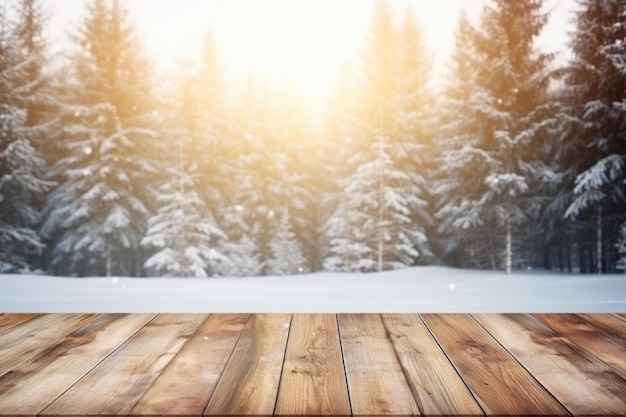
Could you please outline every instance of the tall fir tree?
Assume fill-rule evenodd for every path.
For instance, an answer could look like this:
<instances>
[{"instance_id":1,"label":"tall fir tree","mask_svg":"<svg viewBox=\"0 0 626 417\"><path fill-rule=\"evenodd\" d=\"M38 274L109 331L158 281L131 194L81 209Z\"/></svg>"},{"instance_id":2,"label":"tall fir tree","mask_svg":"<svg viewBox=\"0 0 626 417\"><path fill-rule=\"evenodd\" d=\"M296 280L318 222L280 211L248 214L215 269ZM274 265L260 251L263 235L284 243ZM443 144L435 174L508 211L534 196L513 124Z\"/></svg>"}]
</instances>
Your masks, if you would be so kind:
<instances>
[{"instance_id":1,"label":"tall fir tree","mask_svg":"<svg viewBox=\"0 0 626 417\"><path fill-rule=\"evenodd\" d=\"M487 239L490 235L481 232L484 225L481 221L479 212L470 210L469 203L470 199L478 199L483 192L482 176L475 175L477 168L483 167L483 155L479 148L481 144L481 135L476 112L473 108L470 101L473 91L478 68L482 65L481 58L473 40L476 35L476 31L464 11L459 18L455 36L455 43L442 94L437 104L440 109L441 126L439 135L441 139L437 141L438 170L434 188L435 194L438 198L436 217L438 221L438 233L441 255L445 262L455 266L480 268L486 266L483 260L489 258L493 247ZM491 264L495 269L495 259Z\"/></svg>"},{"instance_id":2,"label":"tall fir tree","mask_svg":"<svg viewBox=\"0 0 626 417\"><path fill-rule=\"evenodd\" d=\"M11 20L4 14L6 9L0 10L0 268L0 272L15 272L37 268L39 263L35 262L44 247L37 230L40 219L40 203L52 184L44 179L46 164L35 146L37 140L44 131L37 118L32 117L39 74L35 73L42 61L43 48L29 48L27 42L42 30L43 21L33 19L30 31L25 30L29 14L20 13L25 9L37 7L38 3L30 0L23 0L17 3L17 20Z\"/></svg>"},{"instance_id":3,"label":"tall fir tree","mask_svg":"<svg viewBox=\"0 0 626 417\"><path fill-rule=\"evenodd\" d=\"M267 262L268 270L268 275L292 275L308 271L307 261L304 256L302 249L293 230L288 209L284 209L281 214L275 231L272 236L269 243L270 251L270 256Z\"/></svg>"},{"instance_id":4,"label":"tall fir tree","mask_svg":"<svg viewBox=\"0 0 626 417\"><path fill-rule=\"evenodd\" d=\"M236 109L239 128L233 131L231 153L231 182L230 191L224 216L225 222L224 226L231 241L238 242L244 234L255 243L262 256L262 262L266 265L270 255L269 243L281 208L287 207L293 219L293 227L299 241L313 243L304 248L308 261L314 257L317 227L311 214L314 197L310 191L311 171L307 164L308 140L309 136L306 111L291 79L287 76L286 81L279 86L273 83L261 72L250 72L243 89L239 94Z\"/></svg>"},{"instance_id":5,"label":"tall fir tree","mask_svg":"<svg viewBox=\"0 0 626 417\"><path fill-rule=\"evenodd\" d=\"M45 222L42 231L52 240L51 267L57 273L82 275L115 274L137 275L141 273L144 257L140 242L144 235L151 209L148 187L155 172L151 145L158 136L151 126L154 108L150 83L149 63L144 54L127 11L119 0L94 0L87 4L87 13L77 33L72 38L76 49L66 70L68 74L62 94L63 105L60 110L60 128L56 136L63 149L63 154L55 164L59 185L48 199Z\"/></svg>"},{"instance_id":6,"label":"tall fir tree","mask_svg":"<svg viewBox=\"0 0 626 417\"><path fill-rule=\"evenodd\" d=\"M535 41L548 21L541 0L514 2L497 0L485 6L478 29L463 19L457 36L467 35L467 40L458 40L457 48L452 84L448 91L447 103L460 109L447 123L440 168L443 172L443 180L438 189L441 196L438 218L443 220L448 229L443 233L460 236L472 231L481 240L487 237L487 251L492 267L502 268L509 274L513 266L514 233L523 225L531 224L538 216L546 201L545 196L534 192L536 185L553 178L551 168L543 163L543 157L537 153L538 143L543 140L549 124L547 94L550 79L548 67L552 55L540 52ZM476 250L476 243L461 237L468 251Z\"/></svg>"},{"instance_id":7,"label":"tall fir tree","mask_svg":"<svg viewBox=\"0 0 626 417\"><path fill-rule=\"evenodd\" d=\"M185 277L207 277L217 274L220 264L227 261L224 255L219 251L220 241L226 237L219 226L210 204L209 197L214 197L218 192L208 192L213 181L205 172L205 162L214 160L206 155L207 150L212 151L209 140L205 135L211 134L206 121L203 117L203 102L197 93L199 80L196 74L189 70L191 63L185 63L183 75L167 96L175 98L175 102L165 106L166 115L162 117L169 120L161 128L163 132L161 165L165 174L160 185L156 189L157 212L149 220L147 233L141 244L156 249L156 253L152 254L145 262L146 269L162 276Z\"/></svg>"},{"instance_id":8,"label":"tall fir tree","mask_svg":"<svg viewBox=\"0 0 626 417\"><path fill-rule=\"evenodd\" d=\"M581 0L575 20L576 28L570 43L575 56L566 73L565 84L569 94L567 121L569 134L564 143L569 158L564 158L565 168L577 177L569 189L571 202L565 213L565 217L576 220L582 230L579 246L589 246L591 241L594 249L588 253L594 262L586 262L586 269L600 273L612 269L617 257L614 246L618 238L619 225L624 221L624 209L626 202L624 183L626 176L626 65L624 65L626 53L626 2L619 0Z\"/></svg>"},{"instance_id":9,"label":"tall fir tree","mask_svg":"<svg viewBox=\"0 0 626 417\"><path fill-rule=\"evenodd\" d=\"M390 9L382 2L377 2L371 34L362 57L362 69L359 82L361 103L349 117L346 145L350 155L344 163L347 168L346 175L339 179L338 201L333 214L327 221L329 247L325 266L334 270L378 271L401 268L414 264L419 257L429 257L430 251L425 230L430 221L424 194L426 181L420 166L420 155L424 149L425 135L418 127L424 122L426 99L426 83L429 67L418 26L407 16L399 31L396 27Z\"/></svg>"}]
</instances>

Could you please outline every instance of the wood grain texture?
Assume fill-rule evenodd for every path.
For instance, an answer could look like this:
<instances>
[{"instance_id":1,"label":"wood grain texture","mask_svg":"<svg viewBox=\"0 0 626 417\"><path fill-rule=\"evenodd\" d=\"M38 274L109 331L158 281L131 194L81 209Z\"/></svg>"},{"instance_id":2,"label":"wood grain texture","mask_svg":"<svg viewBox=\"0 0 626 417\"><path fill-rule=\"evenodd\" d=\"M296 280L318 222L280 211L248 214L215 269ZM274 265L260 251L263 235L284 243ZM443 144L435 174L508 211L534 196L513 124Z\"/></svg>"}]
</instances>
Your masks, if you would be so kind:
<instances>
[{"instance_id":1,"label":"wood grain texture","mask_svg":"<svg viewBox=\"0 0 626 417\"><path fill-rule=\"evenodd\" d=\"M0 333L0 377L20 364L45 350L95 317L93 314L52 314L38 317L20 324Z\"/></svg>"},{"instance_id":2,"label":"wood grain texture","mask_svg":"<svg viewBox=\"0 0 626 417\"><path fill-rule=\"evenodd\" d=\"M626 416L626 381L613 372L606 364L589 356L579 348L559 335L532 316L519 314L509 315L479 314L474 317L545 387L572 413L577 416L583 415Z\"/></svg>"},{"instance_id":3,"label":"wood grain texture","mask_svg":"<svg viewBox=\"0 0 626 417\"><path fill-rule=\"evenodd\" d=\"M535 317L559 334L565 337L593 356L610 365L619 373L622 378L626 379L626 348L615 341L599 330L572 314L536 314Z\"/></svg>"},{"instance_id":4,"label":"wood grain texture","mask_svg":"<svg viewBox=\"0 0 626 417\"><path fill-rule=\"evenodd\" d=\"M132 415L177 415L200 416L203 412L249 318L250 314L212 314L169 364L131 411Z\"/></svg>"},{"instance_id":5,"label":"wood grain texture","mask_svg":"<svg viewBox=\"0 0 626 417\"><path fill-rule=\"evenodd\" d=\"M413 395L419 407L421 414L432 416L451 415L472 416L483 415L483 412L446 356L423 323L417 314L383 314L382 319L391 341L397 353Z\"/></svg>"},{"instance_id":6,"label":"wood grain texture","mask_svg":"<svg viewBox=\"0 0 626 417\"><path fill-rule=\"evenodd\" d=\"M263 416L271 416L274 411L290 325L291 315L287 314L254 314L249 320L229 361L205 411L205 415L231 416L235 415L242 416L250 415Z\"/></svg>"},{"instance_id":7,"label":"wood grain texture","mask_svg":"<svg viewBox=\"0 0 626 417\"><path fill-rule=\"evenodd\" d=\"M18 314L0 313L0 333L8 329L27 321L40 316L40 314L36 314L22 313Z\"/></svg>"},{"instance_id":8,"label":"wood grain texture","mask_svg":"<svg viewBox=\"0 0 626 417\"><path fill-rule=\"evenodd\" d=\"M622 346L626 347L626 321L622 320L614 315L606 314L575 314L594 327L602 331Z\"/></svg>"},{"instance_id":9,"label":"wood grain texture","mask_svg":"<svg viewBox=\"0 0 626 417\"><path fill-rule=\"evenodd\" d=\"M404 415L419 415L420 411L403 372L402 367L379 314L339 314L338 320L349 392L353 415L358 416L391 415L399 416Z\"/></svg>"},{"instance_id":10,"label":"wood grain texture","mask_svg":"<svg viewBox=\"0 0 626 417\"><path fill-rule=\"evenodd\" d=\"M506 351L468 314L423 314L422 317L460 374L487 415L548 415L552 416L568 415L567 411Z\"/></svg>"},{"instance_id":11,"label":"wood grain texture","mask_svg":"<svg viewBox=\"0 0 626 417\"><path fill-rule=\"evenodd\" d=\"M43 411L40 415L58 416L69 415L127 415L133 407L174 356L207 318L207 314L160 314L131 338Z\"/></svg>"},{"instance_id":12,"label":"wood grain texture","mask_svg":"<svg viewBox=\"0 0 626 417\"><path fill-rule=\"evenodd\" d=\"M118 314L105 314L97 317L36 356L16 367L9 373L0 378L0 415L36 415L82 377L150 320L155 315L143 314L122 315Z\"/></svg>"},{"instance_id":13,"label":"wood grain texture","mask_svg":"<svg viewBox=\"0 0 626 417\"><path fill-rule=\"evenodd\" d=\"M275 412L276 415L337 416L351 416L341 349L339 340L336 315L330 314L295 314L292 319L291 326Z\"/></svg>"}]
</instances>

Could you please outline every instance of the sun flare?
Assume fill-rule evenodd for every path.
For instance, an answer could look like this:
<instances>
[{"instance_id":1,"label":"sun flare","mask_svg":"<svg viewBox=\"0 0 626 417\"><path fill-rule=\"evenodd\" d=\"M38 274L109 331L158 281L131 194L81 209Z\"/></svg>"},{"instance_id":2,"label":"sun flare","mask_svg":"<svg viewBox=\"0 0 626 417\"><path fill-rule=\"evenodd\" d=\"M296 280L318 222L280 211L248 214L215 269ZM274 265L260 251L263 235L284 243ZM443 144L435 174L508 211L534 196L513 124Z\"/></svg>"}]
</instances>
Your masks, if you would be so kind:
<instances>
[{"instance_id":1,"label":"sun flare","mask_svg":"<svg viewBox=\"0 0 626 417\"><path fill-rule=\"evenodd\" d=\"M156 3L148 14L143 14L138 21L143 27L144 35L163 65L167 66L180 58L188 58L198 54L202 39L208 30L212 31L223 59L228 78L235 78L250 70L264 74L272 84L290 79L305 95L317 97L322 96L335 77L341 62L352 57L358 48L363 36L367 31L372 10L361 2L353 0L335 2L331 0L305 1L273 0L237 0L218 2L181 0L181 7L175 12ZM163 31L155 22L169 20L173 25L170 31Z\"/></svg>"}]
</instances>

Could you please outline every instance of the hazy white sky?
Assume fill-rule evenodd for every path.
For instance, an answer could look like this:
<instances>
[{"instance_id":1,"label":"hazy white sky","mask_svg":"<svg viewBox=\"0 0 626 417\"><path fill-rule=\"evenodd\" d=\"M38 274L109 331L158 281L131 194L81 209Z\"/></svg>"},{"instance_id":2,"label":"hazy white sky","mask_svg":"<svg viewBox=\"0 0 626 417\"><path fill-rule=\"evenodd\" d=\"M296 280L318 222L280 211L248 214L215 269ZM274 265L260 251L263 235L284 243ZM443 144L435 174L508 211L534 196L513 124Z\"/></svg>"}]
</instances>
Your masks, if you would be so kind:
<instances>
[{"instance_id":1,"label":"hazy white sky","mask_svg":"<svg viewBox=\"0 0 626 417\"><path fill-rule=\"evenodd\" d=\"M263 69L272 77L279 77L288 65L296 82L306 89L321 90L335 74L338 63L359 51L367 34L376 0L125 0L145 44L159 67L170 67L182 58L191 57L198 53L206 31L212 29L219 44L228 74L240 73L250 67ZM387 0L398 17L407 9L413 11L422 27L429 46L439 62L450 52L459 11L464 7L470 16L476 16L484 0ZM50 30L55 39L64 39L64 33L78 25L84 11L85 0L46 0L53 17ZM554 10L551 21L543 38L544 43L549 50L561 49L566 39L567 23L573 0L547 0L547 7Z\"/></svg>"}]
</instances>

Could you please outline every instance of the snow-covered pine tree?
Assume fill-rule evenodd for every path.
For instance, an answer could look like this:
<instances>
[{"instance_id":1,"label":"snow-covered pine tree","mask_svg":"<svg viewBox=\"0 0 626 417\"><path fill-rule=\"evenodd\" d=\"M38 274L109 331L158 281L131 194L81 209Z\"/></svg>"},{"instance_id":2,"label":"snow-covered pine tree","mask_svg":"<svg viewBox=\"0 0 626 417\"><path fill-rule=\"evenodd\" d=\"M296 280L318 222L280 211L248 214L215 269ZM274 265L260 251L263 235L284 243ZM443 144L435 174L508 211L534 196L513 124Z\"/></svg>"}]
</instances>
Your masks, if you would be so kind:
<instances>
[{"instance_id":1,"label":"snow-covered pine tree","mask_svg":"<svg viewBox=\"0 0 626 417\"><path fill-rule=\"evenodd\" d=\"M19 137L19 126L11 126L14 124L25 123L24 114L17 114L9 115L5 106L0 105L0 140L7 133L13 136L13 140L5 149L0 149L0 273L18 272L31 269L30 257L40 253L44 246L37 232L36 228L40 219L40 212L33 203L34 197L42 195L51 188L51 184L43 178L46 165L44 160L39 155L27 139Z\"/></svg>"},{"instance_id":2,"label":"snow-covered pine tree","mask_svg":"<svg viewBox=\"0 0 626 417\"><path fill-rule=\"evenodd\" d=\"M611 250L618 237L619 225L624 221L624 209L626 201L623 182L626 177L626 68L624 64L626 53L626 3L621 0L582 0L576 15L576 29L570 42L574 55L565 78L566 88L572 91L569 104L570 112L568 120L571 124L570 128L574 134L568 135L566 146L571 152L579 156L579 161L567 168L575 170L577 176L572 191L572 202L565 212L565 217L589 224L587 230L595 235L594 254L595 264L593 268L598 273L608 270L615 262L617 255ZM607 248L609 254L604 253Z\"/></svg>"},{"instance_id":3,"label":"snow-covered pine tree","mask_svg":"<svg viewBox=\"0 0 626 417\"><path fill-rule=\"evenodd\" d=\"M41 253L44 246L36 230L40 219L39 203L52 184L44 179L46 164L33 144L39 132L35 124L29 124L30 109L29 105L34 95L29 72L33 68L31 64L37 57L23 46L23 20L20 14L16 22L10 21L2 8L0 12L0 248L0 272L16 272L32 268L32 256Z\"/></svg>"},{"instance_id":4,"label":"snow-covered pine tree","mask_svg":"<svg viewBox=\"0 0 626 417\"><path fill-rule=\"evenodd\" d=\"M141 242L145 246L153 248L157 251L145 261L145 268L161 276L178 277L206 277L215 275L218 271L218 267L228 259L220 252L220 240L227 238L217 223L206 197L206 190L211 182L205 174L203 162L207 161L206 152L212 148L208 146L204 136L207 132L204 128L198 107L200 103L196 75L187 70L180 78L180 82L168 96L178 98L167 107L170 121L163 126L165 143L162 147L162 165L165 173L162 183L155 191L158 210L149 220L147 233Z\"/></svg>"},{"instance_id":5,"label":"snow-covered pine tree","mask_svg":"<svg viewBox=\"0 0 626 417\"><path fill-rule=\"evenodd\" d=\"M362 256L361 250L367 251L367 247L361 246L357 242L351 247L353 240L350 224L354 224L355 220L349 219L348 203L349 197L344 189L344 183L352 171L347 162L352 154L352 140L350 136L351 116L356 112L357 100L357 90L355 72L352 64L346 61L341 65L337 79L333 84L325 107L323 132L322 136L325 140L319 144L321 152L316 160L319 166L318 170L320 179L318 185L322 198L320 202L321 221L320 232L322 239L320 239L320 252L322 256L322 269L329 271L348 271L351 267L355 266L352 260Z\"/></svg>"},{"instance_id":6,"label":"snow-covered pine tree","mask_svg":"<svg viewBox=\"0 0 626 417\"><path fill-rule=\"evenodd\" d=\"M61 99L64 103L60 110L60 128L56 137L65 154L55 164L59 185L47 200L46 219L41 232L52 239L51 265L56 273L84 275L105 274L140 274L144 259L140 242L144 235L150 210L148 185L156 171L150 152L150 141L158 136L150 127L150 118L154 105L151 94L149 67L127 13L119 0L94 0L87 4L87 15L73 39L76 49L65 71L65 82Z\"/></svg>"},{"instance_id":7,"label":"snow-covered pine tree","mask_svg":"<svg viewBox=\"0 0 626 417\"><path fill-rule=\"evenodd\" d=\"M156 200L159 205L158 212L149 219L147 234L142 240L142 244L157 250L145 263L146 269L156 272L159 276L178 277L205 277L215 275L218 265L227 260L217 249L219 240L226 237L216 224L214 219L197 190L199 176L189 172L190 168L183 155L184 142L187 137L180 131L177 138L179 150L178 167L169 170L167 179L156 191Z\"/></svg>"},{"instance_id":8,"label":"snow-covered pine tree","mask_svg":"<svg viewBox=\"0 0 626 417\"><path fill-rule=\"evenodd\" d=\"M461 106L460 118L450 120L441 167L445 180L438 189L442 198L438 215L452 230L446 233L461 233L479 227L488 233L488 244L493 267L502 266L509 274L513 266L513 241L515 228L536 217L542 207L543 197L530 192L531 186L545 178L550 178L549 170L533 150L548 125L546 97L549 80L548 65L552 56L539 52L534 41L545 25L548 16L542 11L542 0L511 2L504 0L495 0L484 7L479 29L464 21L457 35L468 34L468 53L458 51L455 59L458 71L463 71L452 90L450 102ZM504 246L502 262L496 261L502 257L497 249ZM458 102L466 94L466 105Z\"/></svg>"},{"instance_id":9,"label":"snow-covered pine tree","mask_svg":"<svg viewBox=\"0 0 626 417\"><path fill-rule=\"evenodd\" d=\"M300 245L293 230L288 209L284 209L281 214L276 229L269 242L270 256L267 262L267 273L270 275L292 275L305 272L308 272L307 262Z\"/></svg>"},{"instance_id":10,"label":"snow-covered pine tree","mask_svg":"<svg viewBox=\"0 0 626 417\"><path fill-rule=\"evenodd\" d=\"M218 274L222 276L251 277L257 276L262 274L264 267L259 250L254 242L245 233L239 240L234 242L230 241L226 241L223 245L223 250L228 260L220 264L218 268Z\"/></svg>"},{"instance_id":11,"label":"snow-covered pine tree","mask_svg":"<svg viewBox=\"0 0 626 417\"><path fill-rule=\"evenodd\" d=\"M437 142L439 168L433 190L438 200L436 214L441 251L445 262L458 267L483 268L490 264L492 246L482 238L490 236L482 231L486 220L479 211L470 209L470 201L477 200L484 191L483 181L485 173L480 170L481 175L476 175L476 169L483 168L483 160L486 156L480 149L482 136L477 119L477 113L473 108L470 101L475 86L476 72L480 66L484 65L474 43L475 30L464 11L459 18L455 36L455 43L450 65L447 70L443 92L437 104L439 108L446 110L441 112L441 125ZM494 260L490 267L496 268Z\"/></svg>"},{"instance_id":12,"label":"snow-covered pine tree","mask_svg":"<svg viewBox=\"0 0 626 417\"><path fill-rule=\"evenodd\" d=\"M225 230L231 242L237 242L244 233L259 247L265 266L270 255L269 243L277 218L277 208L287 206L293 221L292 227L299 241L311 242L310 246L303 249L308 259L315 252L316 228L311 208L314 198L309 188L312 169L307 163L308 120L295 87L289 79L280 86L274 85L261 73L250 72L238 96L238 102L235 107L238 129L234 129L231 137L229 159L233 162L226 176L229 180L226 209L223 214ZM237 210L242 221L233 223L229 221Z\"/></svg>"},{"instance_id":13,"label":"snow-covered pine tree","mask_svg":"<svg viewBox=\"0 0 626 417\"><path fill-rule=\"evenodd\" d=\"M305 105L305 100L293 82L288 72L284 83L275 86L272 97L276 98L268 108L271 122L267 125L270 151L268 163L272 166L271 177L266 178L268 189L268 205L278 212L278 207L288 210L292 229L304 255L307 265L304 269L309 269L314 259L318 257L318 236L317 219L315 215L317 200L313 189L318 168L313 158L317 143L310 130L310 121L312 117Z\"/></svg>"},{"instance_id":14,"label":"snow-covered pine tree","mask_svg":"<svg viewBox=\"0 0 626 417\"><path fill-rule=\"evenodd\" d=\"M408 211L410 215L410 233L406 233L408 225L398 218L393 227L391 235L397 234L399 240L405 240L405 245L409 245L417 250L417 259L404 258L404 265L409 265L414 262L426 263L432 260L431 244L428 237L432 230L432 210L428 202L432 193L429 186L434 169L432 139L436 128L431 104L434 100L434 94L429 85L431 74L431 60L430 53L425 46L422 32L411 10L407 9L397 32L398 40L395 63L395 91L393 108L394 131L392 131L391 157L397 170L406 175L406 182L397 182L405 200L404 210L397 206L390 211ZM408 248L399 252L411 252ZM398 258L403 257L398 253Z\"/></svg>"},{"instance_id":15,"label":"snow-covered pine tree","mask_svg":"<svg viewBox=\"0 0 626 417\"><path fill-rule=\"evenodd\" d=\"M375 11L371 37L366 45L360 77L360 105L351 117L348 133L349 143L341 144L349 148L351 156L346 162L347 175L339 179L340 192L335 195L341 200L335 205L335 212L327 221L326 229L329 246L325 267L334 269L370 271L401 268L413 264L418 257L430 255L425 232L429 217L423 197L425 181L418 170L424 138L418 127L424 120L426 74L429 68L417 26L407 16L401 31L396 31L390 11L383 2L378 2Z\"/></svg>"},{"instance_id":16,"label":"snow-covered pine tree","mask_svg":"<svg viewBox=\"0 0 626 417\"><path fill-rule=\"evenodd\" d=\"M243 237L251 241L261 255L261 264L265 260L266 246L265 236L271 223L270 214L274 212L269 207L265 197L267 161L267 147L265 135L260 134L263 130L264 114L267 108L267 82L258 74L249 71L241 91L237 92L237 101L234 106L235 117L236 121L228 132L228 146L222 156L227 162L223 167L225 171L223 177L228 180L224 185L224 204L220 213L221 224L228 238L228 247L223 250L228 253L245 252L243 247L240 251L234 247L240 242L246 244Z\"/></svg>"}]
</instances>

